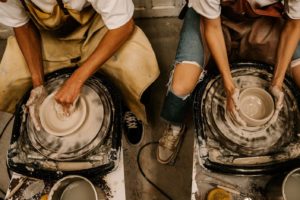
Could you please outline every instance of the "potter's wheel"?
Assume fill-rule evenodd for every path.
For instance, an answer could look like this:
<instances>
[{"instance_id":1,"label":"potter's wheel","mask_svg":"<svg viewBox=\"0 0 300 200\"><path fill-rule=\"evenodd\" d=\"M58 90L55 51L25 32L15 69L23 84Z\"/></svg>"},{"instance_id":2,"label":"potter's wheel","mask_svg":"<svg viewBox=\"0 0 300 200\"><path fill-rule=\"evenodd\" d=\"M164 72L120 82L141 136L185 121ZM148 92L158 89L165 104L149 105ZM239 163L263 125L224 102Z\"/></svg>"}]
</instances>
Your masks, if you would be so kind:
<instances>
[{"instance_id":1,"label":"potter's wheel","mask_svg":"<svg viewBox=\"0 0 300 200\"><path fill-rule=\"evenodd\" d=\"M71 173L87 177L102 176L107 174L118 167L120 162L121 142L121 133L122 107L120 95L117 88L103 74L96 73L86 80L81 92L81 96L86 105L86 112L87 114L81 126L81 117L77 118L79 126L74 128L75 131L65 135L57 136L49 133L43 129L39 132L34 129L29 115L25 107L30 95L30 90L24 95L16 108L13 130L9 148L7 154L7 162L9 167L12 171L32 177L43 179L58 179ZM51 73L45 76L45 86L49 95L61 87L64 81L69 78L76 68L65 68ZM47 128L55 129L63 128L51 125ZM70 130L65 126L62 132L66 133L65 130Z\"/></svg>"},{"instance_id":2,"label":"potter's wheel","mask_svg":"<svg viewBox=\"0 0 300 200\"><path fill-rule=\"evenodd\" d=\"M225 111L226 96L224 90L223 83L221 77L218 76L209 81L204 91L201 102L201 115L203 122L203 130L209 130L222 145L231 150L246 155L260 155L271 152L287 142L291 135L294 134L295 114L297 111L297 102L290 89L285 84L283 87L285 94L284 104L276 123L272 124L268 124L256 127L249 127L241 128L235 125L227 115ZM259 87L268 90L272 76L272 74L264 70L261 70L249 67L238 69L232 71L233 78L237 86L241 89L251 87Z\"/></svg>"},{"instance_id":3,"label":"potter's wheel","mask_svg":"<svg viewBox=\"0 0 300 200\"><path fill-rule=\"evenodd\" d=\"M81 157L100 145L107 133L111 124L112 111L109 96L104 88L98 87L96 92L93 87L91 82L83 86L80 97L83 105L85 106L85 112L80 112L86 116L79 116L77 117L79 121L71 127L71 131L65 127L61 128L61 133L57 132L59 126L52 129L58 134L51 133L48 128L42 128L40 132L36 131L32 123L30 118L27 118L27 131L29 139L34 147L43 155L48 158L56 160L72 160ZM49 94L58 89L65 79L57 79L47 83L46 87ZM45 108L42 113L48 111ZM50 110L47 112L54 112L56 111Z\"/></svg>"}]
</instances>

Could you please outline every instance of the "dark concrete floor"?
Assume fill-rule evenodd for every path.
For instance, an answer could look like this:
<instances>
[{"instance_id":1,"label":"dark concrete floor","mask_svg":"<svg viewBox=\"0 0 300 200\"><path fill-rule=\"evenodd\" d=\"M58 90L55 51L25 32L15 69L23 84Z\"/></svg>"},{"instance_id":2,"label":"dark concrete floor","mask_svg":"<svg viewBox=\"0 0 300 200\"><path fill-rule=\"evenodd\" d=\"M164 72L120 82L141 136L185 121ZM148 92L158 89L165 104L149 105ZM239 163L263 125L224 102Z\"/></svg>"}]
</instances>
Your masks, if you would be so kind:
<instances>
[{"instance_id":1,"label":"dark concrete floor","mask_svg":"<svg viewBox=\"0 0 300 200\"><path fill-rule=\"evenodd\" d=\"M136 159L138 151L142 145L152 141L157 141L160 137L166 124L160 119L159 115L166 89L166 85L173 60L175 56L179 33L181 25L181 21L175 18L158 18L154 19L142 19L136 20L136 24L142 28L148 37L156 54L160 68L161 74L157 81L150 87L147 93L148 101L144 102L148 110L149 125L145 127L145 136L142 144L138 146L131 146L124 140L125 179L126 189L126 196L128 200L162 200L167 199L163 196L145 180L139 171ZM191 113L187 118L188 130L180 152L174 166L159 164L156 160L156 145L147 146L141 154L141 159L142 167L148 177L175 200L186 200L190 199L191 191L192 165L193 138L194 128ZM9 141L12 122L0 142L0 175L0 188L6 191L8 184L8 180L5 163L7 146ZM4 113L0 113L0 130L2 130L5 123L11 115ZM5 44L5 40L0 40L0 55L2 55Z\"/></svg>"},{"instance_id":2,"label":"dark concrete floor","mask_svg":"<svg viewBox=\"0 0 300 200\"><path fill-rule=\"evenodd\" d=\"M159 117L161 105L162 105L166 90L165 86L168 82L168 78L175 55L181 23L181 21L175 18L163 18L159 19L146 19L138 20L137 23L144 31L150 40L155 52L160 66L161 74L157 81L149 88L150 101L146 103L150 125L146 127L145 138L142 145L151 141L157 141L161 136L166 124ZM145 148L145 150L141 155L142 164L148 177L153 181L175 200L183 200L190 199L191 188L192 166L193 132L192 117L188 116L187 122L189 127L185 139L178 157L174 166L164 165L159 164L156 160L156 145L152 145ZM127 199L165 199L160 193L146 182L138 171L136 163L129 161L132 164L126 164L125 167L126 172L125 176L127 188ZM125 160L137 154L139 147L133 148L126 145L124 146L129 149L125 153ZM135 180L132 179L133 176L137 176Z\"/></svg>"}]
</instances>

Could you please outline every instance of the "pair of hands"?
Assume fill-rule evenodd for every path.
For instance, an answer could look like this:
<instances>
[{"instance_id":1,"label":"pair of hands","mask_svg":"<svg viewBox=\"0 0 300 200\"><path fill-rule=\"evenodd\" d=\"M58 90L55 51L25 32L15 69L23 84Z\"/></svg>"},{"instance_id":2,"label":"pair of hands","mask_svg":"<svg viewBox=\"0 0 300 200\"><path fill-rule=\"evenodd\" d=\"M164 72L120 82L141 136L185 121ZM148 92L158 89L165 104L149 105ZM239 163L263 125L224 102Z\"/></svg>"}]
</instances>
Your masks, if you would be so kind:
<instances>
[{"instance_id":1,"label":"pair of hands","mask_svg":"<svg viewBox=\"0 0 300 200\"><path fill-rule=\"evenodd\" d=\"M56 103L54 107L59 117L62 118L67 117L72 114L75 110L75 105L79 95L82 85L78 84L71 79L73 78L69 78L57 92L55 96ZM34 126L37 131L41 131L41 124L39 118L39 108L42 103L44 100L48 95L48 93L43 85L41 85L31 90L30 96L26 104L26 106L28 110Z\"/></svg>"},{"instance_id":2,"label":"pair of hands","mask_svg":"<svg viewBox=\"0 0 300 200\"><path fill-rule=\"evenodd\" d=\"M229 116L239 125L244 127L245 125L246 127L246 122L241 118L238 111L239 111L239 100L238 102L240 92L238 88L235 88L233 92L227 94L227 105L226 105ZM275 100L275 111L269 123L273 124L277 120L279 113L283 106L284 94L279 86L271 86L270 88L270 92L273 96Z\"/></svg>"}]
</instances>

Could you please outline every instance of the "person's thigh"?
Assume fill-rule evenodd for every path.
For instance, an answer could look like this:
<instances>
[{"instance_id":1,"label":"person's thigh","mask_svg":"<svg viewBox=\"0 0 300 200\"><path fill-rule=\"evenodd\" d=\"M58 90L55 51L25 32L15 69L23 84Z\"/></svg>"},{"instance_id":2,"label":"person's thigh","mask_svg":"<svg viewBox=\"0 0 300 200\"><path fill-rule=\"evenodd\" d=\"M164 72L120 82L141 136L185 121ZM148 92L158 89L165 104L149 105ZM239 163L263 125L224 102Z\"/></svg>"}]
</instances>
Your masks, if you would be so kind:
<instances>
[{"instance_id":1,"label":"person's thigh","mask_svg":"<svg viewBox=\"0 0 300 200\"><path fill-rule=\"evenodd\" d=\"M184 21L180 35L180 38L176 54L174 69L172 84L172 90L175 94L179 96L183 96L188 94L192 92L199 79L204 63L204 52L200 32L200 15L191 8L187 11Z\"/></svg>"},{"instance_id":2,"label":"person's thigh","mask_svg":"<svg viewBox=\"0 0 300 200\"><path fill-rule=\"evenodd\" d=\"M191 8L189 8L186 14L183 25L181 30L179 42L176 53L175 61L178 63L185 61L191 61L196 63L200 66L204 66L204 52L200 31L200 15L197 13Z\"/></svg>"}]
</instances>

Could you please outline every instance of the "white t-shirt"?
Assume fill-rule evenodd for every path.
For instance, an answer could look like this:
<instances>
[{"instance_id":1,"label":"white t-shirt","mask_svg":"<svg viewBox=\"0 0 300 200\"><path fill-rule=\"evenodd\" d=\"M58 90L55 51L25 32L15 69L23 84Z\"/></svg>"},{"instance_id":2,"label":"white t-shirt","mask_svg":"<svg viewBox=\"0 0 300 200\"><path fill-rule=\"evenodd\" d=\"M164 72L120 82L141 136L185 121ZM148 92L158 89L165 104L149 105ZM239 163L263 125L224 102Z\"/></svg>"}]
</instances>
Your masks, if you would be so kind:
<instances>
[{"instance_id":1,"label":"white t-shirt","mask_svg":"<svg viewBox=\"0 0 300 200\"><path fill-rule=\"evenodd\" d=\"M126 23L132 18L134 10L134 6L132 0L63 0L64 6L67 8L76 10L81 11L85 6L92 5L96 12L100 14L104 22L108 29L114 29L120 27ZM12 27L17 27L21 26L25 24L29 21L29 14L25 10L22 4L19 0L7 0L7 2L0 2L0 23ZM54 7L58 2L55 0L32 0L33 3L42 10L47 13L51 13Z\"/></svg>"},{"instance_id":2,"label":"white t-shirt","mask_svg":"<svg viewBox=\"0 0 300 200\"><path fill-rule=\"evenodd\" d=\"M196 12L205 17L209 19L214 19L220 16L221 12L221 1L223 0L190 0L189 3L189 7L192 7ZM285 11L288 16L292 19L300 19L300 0L286 0L284 1L285 7ZM256 0L256 4L263 6L269 5L276 2L281 1L279 0Z\"/></svg>"}]
</instances>

